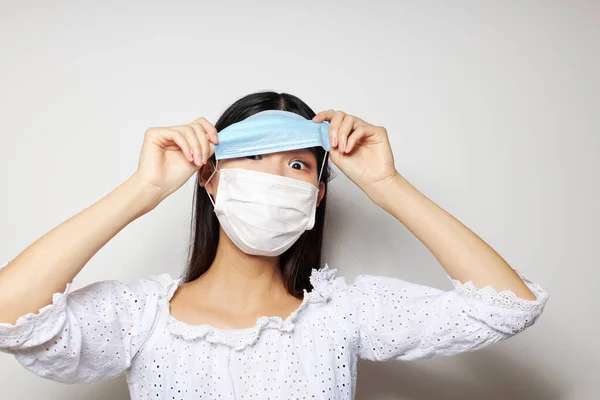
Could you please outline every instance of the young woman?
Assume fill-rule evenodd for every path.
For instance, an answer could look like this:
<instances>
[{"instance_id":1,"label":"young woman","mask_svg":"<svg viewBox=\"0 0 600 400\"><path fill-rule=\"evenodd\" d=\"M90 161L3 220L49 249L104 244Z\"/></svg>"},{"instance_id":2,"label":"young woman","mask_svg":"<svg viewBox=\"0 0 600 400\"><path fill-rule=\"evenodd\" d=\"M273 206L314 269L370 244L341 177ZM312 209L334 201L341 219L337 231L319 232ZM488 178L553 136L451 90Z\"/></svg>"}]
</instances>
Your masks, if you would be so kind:
<instances>
[{"instance_id":1,"label":"young woman","mask_svg":"<svg viewBox=\"0 0 600 400\"><path fill-rule=\"evenodd\" d=\"M214 126L202 117L187 125L147 129L137 171L110 194L40 238L0 271L0 350L14 355L25 368L42 377L70 384L110 378L125 372L132 399L351 399L354 395L358 360L422 359L478 349L514 335L533 324L541 314L549 294L515 270L475 234L415 189L395 168L386 130L340 111L327 110L316 114L298 98L284 93L262 92L246 96L229 107ZM411 230L430 249L450 278L455 290L445 291L391 278L361 275L350 285L320 261L329 172L326 166L328 157L379 206ZM153 209L196 173L197 179L189 263L183 278L175 279L166 273L126 284L115 280L100 281L70 293L69 286L88 260L126 225Z\"/></svg>"}]
</instances>

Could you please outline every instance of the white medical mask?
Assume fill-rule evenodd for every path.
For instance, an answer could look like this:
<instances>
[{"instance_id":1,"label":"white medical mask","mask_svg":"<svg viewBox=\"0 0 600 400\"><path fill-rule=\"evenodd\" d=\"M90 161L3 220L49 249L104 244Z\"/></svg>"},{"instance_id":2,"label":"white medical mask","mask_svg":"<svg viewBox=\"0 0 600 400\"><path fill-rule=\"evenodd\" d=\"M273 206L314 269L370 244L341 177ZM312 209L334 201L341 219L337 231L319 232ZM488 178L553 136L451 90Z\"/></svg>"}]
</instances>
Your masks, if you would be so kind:
<instances>
[{"instance_id":1,"label":"white medical mask","mask_svg":"<svg viewBox=\"0 0 600 400\"><path fill-rule=\"evenodd\" d=\"M276 256L286 251L297 241L304 231L312 229L314 225L319 188L311 183L278 175L250 170L235 168L217 170L217 166L207 183L217 171L220 175L216 202L208 195L214 207L214 211L222 227L233 243L245 253L253 255Z\"/></svg>"}]
</instances>

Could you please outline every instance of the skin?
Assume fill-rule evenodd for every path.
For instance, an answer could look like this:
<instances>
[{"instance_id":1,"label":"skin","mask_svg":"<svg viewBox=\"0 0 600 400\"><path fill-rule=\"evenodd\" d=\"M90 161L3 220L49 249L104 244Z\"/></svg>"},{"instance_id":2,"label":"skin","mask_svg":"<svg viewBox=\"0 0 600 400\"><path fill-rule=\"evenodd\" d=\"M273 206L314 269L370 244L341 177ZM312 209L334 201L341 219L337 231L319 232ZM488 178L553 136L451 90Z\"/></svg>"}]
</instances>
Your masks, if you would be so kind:
<instances>
[{"instance_id":1,"label":"skin","mask_svg":"<svg viewBox=\"0 0 600 400\"><path fill-rule=\"evenodd\" d=\"M216 128L203 117L188 124L168 127L151 128L146 131L137 170L132 176L100 200L56 227L33 243L0 271L0 322L15 323L18 317L30 312L37 313L39 309L52 302L52 294L64 290L67 283L72 281L94 254L127 225L153 209L200 170L201 184L214 197L218 191L218 173L206 184L213 168L207 161L218 142ZM486 242L412 186L395 168L387 131L384 127L372 125L355 116L337 110L325 110L316 115L313 121L330 123L331 160L353 182L365 192L372 201L402 223L428 248L451 277L462 282L472 281L477 287L492 286L498 291L511 290L520 298L532 301L535 297L515 272ZM301 302L285 291L279 271L279 258L247 255L238 249L221 229L216 258L208 272L198 279L179 287L170 304L171 313L174 317L191 324L209 324L226 329L252 327L257 317L265 315L287 317ZM226 160L219 163L219 168L248 168L317 183L317 167L314 155L305 150L269 154L263 157ZM324 185L320 184L319 202L324 194Z\"/></svg>"}]
</instances>

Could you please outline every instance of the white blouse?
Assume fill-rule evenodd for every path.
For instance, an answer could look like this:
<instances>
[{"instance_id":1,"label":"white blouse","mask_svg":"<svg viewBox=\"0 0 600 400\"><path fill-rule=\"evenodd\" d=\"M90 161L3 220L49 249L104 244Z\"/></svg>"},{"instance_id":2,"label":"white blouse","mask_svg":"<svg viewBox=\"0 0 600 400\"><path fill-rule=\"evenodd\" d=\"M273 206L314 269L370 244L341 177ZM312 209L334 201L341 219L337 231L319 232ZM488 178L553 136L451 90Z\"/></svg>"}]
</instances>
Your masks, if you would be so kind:
<instances>
[{"instance_id":1,"label":"white blouse","mask_svg":"<svg viewBox=\"0 0 600 400\"><path fill-rule=\"evenodd\" d=\"M362 275L349 285L326 266L319 270L313 269L310 280L314 289L305 293L301 304L288 318L260 317L253 328L229 330L205 325L190 325L176 319L169 313L169 302L181 280L162 274L126 284L115 280L99 281L70 293L70 282L64 292L54 294L52 303L33 313L20 317L15 325L0 322L0 350L12 354L26 369L44 378L66 383L80 383L116 377L125 372L132 399L353 399L355 391L358 358L381 361L390 359L409 360L445 356L478 349L514 335L532 325L541 314L549 295L544 289L518 273L536 297L536 301L520 299L511 291L496 292L491 286L479 289L469 282L464 284L450 278L455 290L445 291L392 278Z\"/></svg>"}]
</instances>

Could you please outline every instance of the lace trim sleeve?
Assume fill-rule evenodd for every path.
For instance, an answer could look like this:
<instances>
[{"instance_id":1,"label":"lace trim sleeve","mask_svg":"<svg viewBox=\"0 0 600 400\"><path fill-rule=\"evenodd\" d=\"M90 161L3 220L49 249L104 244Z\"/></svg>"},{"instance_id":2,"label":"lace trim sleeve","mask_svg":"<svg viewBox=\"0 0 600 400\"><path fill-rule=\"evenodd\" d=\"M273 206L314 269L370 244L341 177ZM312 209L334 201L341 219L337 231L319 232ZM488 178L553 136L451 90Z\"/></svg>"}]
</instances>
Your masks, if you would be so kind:
<instances>
[{"instance_id":1,"label":"lace trim sleeve","mask_svg":"<svg viewBox=\"0 0 600 400\"><path fill-rule=\"evenodd\" d=\"M50 340L62 327L65 321L65 311L67 304L67 298L71 288L71 283L68 282L63 292L58 292L53 294L51 303L43 307L36 313L31 312L21 316L17 320L15 324L5 323L0 323L0 351L6 351L15 348L19 348L35 346ZM4 268L9 263L5 263L0 269Z\"/></svg>"},{"instance_id":2,"label":"lace trim sleeve","mask_svg":"<svg viewBox=\"0 0 600 400\"><path fill-rule=\"evenodd\" d=\"M538 284L530 280L517 270L515 271L535 296L536 300L529 300L520 298L511 290L498 291L490 285L482 288L478 288L470 281L463 283L448 276L454 287L457 294L466 299L481 301L489 305L501 308L522 311L527 313L540 314L542 311L549 297L548 293Z\"/></svg>"}]
</instances>

